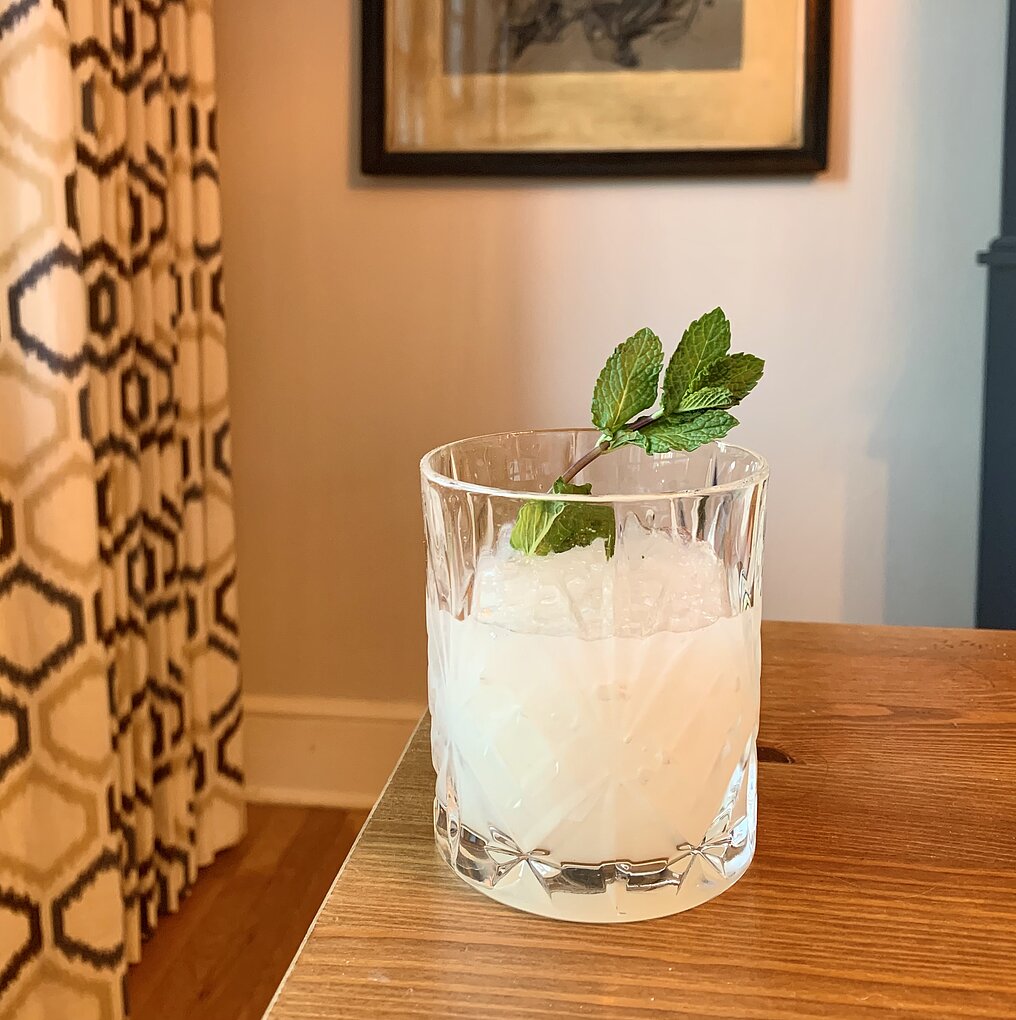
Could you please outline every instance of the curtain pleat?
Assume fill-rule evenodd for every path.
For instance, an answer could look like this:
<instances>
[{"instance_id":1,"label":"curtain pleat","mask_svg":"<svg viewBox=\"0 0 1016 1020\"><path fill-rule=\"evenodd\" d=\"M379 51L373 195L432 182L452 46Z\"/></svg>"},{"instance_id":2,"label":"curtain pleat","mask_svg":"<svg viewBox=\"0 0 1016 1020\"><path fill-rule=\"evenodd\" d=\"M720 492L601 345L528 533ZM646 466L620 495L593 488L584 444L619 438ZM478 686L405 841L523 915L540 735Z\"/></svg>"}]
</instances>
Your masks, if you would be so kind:
<instances>
[{"instance_id":1,"label":"curtain pleat","mask_svg":"<svg viewBox=\"0 0 1016 1020\"><path fill-rule=\"evenodd\" d=\"M50 1020L123 1017L122 978L164 912L176 910L204 865L244 833L240 685L210 0L0 0L0 312L0 1014Z\"/></svg>"}]
</instances>

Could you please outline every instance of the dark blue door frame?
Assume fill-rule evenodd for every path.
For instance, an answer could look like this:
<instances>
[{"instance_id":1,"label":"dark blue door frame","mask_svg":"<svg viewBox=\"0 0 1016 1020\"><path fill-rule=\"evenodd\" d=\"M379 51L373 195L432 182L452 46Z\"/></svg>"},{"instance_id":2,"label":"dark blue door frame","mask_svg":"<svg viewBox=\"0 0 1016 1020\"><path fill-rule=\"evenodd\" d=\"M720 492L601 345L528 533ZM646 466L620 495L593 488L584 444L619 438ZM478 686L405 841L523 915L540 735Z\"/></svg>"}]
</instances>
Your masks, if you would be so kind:
<instances>
[{"instance_id":1,"label":"dark blue door frame","mask_svg":"<svg viewBox=\"0 0 1016 1020\"><path fill-rule=\"evenodd\" d=\"M1010 0L1008 42L1006 111L1003 146L1003 174L1001 234L978 259L988 267L988 303L986 353L984 429L977 605L977 626L1016 629L1016 0Z\"/></svg>"}]
</instances>

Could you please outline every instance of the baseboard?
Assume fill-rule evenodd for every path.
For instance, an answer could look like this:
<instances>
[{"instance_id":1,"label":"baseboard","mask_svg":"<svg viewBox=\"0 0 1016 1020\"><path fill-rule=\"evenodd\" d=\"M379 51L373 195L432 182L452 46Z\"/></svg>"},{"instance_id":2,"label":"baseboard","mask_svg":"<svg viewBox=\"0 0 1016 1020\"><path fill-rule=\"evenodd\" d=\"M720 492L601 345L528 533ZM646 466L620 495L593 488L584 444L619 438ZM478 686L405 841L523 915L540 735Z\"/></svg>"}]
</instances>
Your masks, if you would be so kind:
<instances>
[{"instance_id":1,"label":"baseboard","mask_svg":"<svg viewBox=\"0 0 1016 1020\"><path fill-rule=\"evenodd\" d=\"M387 702L368 700L249 695L245 699L245 767L247 779L247 797L250 802L341 807L355 809L369 808L373 804L426 706L415 702Z\"/></svg>"}]
</instances>

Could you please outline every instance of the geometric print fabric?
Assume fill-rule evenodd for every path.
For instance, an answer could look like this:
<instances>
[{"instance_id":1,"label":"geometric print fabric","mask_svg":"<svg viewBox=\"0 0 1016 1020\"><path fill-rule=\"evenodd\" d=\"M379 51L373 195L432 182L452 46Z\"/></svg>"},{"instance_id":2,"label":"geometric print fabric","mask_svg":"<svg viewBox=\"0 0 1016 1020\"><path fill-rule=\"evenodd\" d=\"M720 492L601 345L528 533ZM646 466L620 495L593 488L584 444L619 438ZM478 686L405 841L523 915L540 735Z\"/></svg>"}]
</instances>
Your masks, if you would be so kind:
<instances>
[{"instance_id":1,"label":"geometric print fabric","mask_svg":"<svg viewBox=\"0 0 1016 1020\"><path fill-rule=\"evenodd\" d=\"M237 608L221 258L211 0L0 0L0 1015L46 1020L123 1018L122 976L165 910L175 910L205 863L244 833Z\"/></svg>"}]
</instances>

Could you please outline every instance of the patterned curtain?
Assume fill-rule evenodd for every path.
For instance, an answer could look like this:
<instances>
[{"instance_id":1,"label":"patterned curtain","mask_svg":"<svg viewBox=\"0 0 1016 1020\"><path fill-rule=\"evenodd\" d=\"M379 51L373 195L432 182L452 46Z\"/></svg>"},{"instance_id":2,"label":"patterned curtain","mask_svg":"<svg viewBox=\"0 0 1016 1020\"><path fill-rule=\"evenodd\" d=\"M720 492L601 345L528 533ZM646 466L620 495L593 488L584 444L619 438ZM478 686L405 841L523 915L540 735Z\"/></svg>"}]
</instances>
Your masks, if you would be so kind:
<instances>
[{"instance_id":1,"label":"patterned curtain","mask_svg":"<svg viewBox=\"0 0 1016 1020\"><path fill-rule=\"evenodd\" d=\"M236 601L210 0L0 0L0 918L0 1016L48 1020L100 1020L125 1016L121 980L163 911L176 909L203 864L244 833Z\"/></svg>"}]
</instances>

